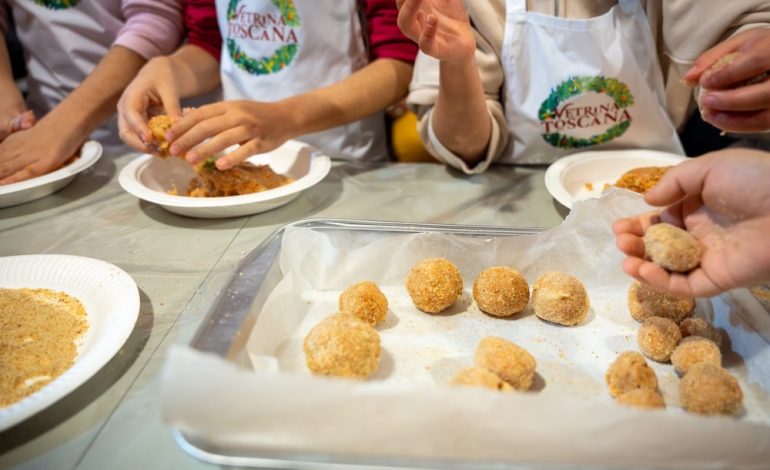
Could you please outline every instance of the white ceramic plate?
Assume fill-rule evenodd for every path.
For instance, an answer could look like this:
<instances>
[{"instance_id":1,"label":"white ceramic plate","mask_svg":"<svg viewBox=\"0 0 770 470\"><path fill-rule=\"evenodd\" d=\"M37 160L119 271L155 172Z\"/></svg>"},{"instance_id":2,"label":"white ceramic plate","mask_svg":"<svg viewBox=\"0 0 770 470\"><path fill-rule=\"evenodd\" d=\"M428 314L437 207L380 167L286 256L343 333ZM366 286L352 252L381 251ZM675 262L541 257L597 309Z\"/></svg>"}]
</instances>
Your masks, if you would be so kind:
<instances>
[{"instance_id":1,"label":"white ceramic plate","mask_svg":"<svg viewBox=\"0 0 770 470\"><path fill-rule=\"evenodd\" d=\"M178 158L169 158L163 159L146 154L129 163L120 173L119 182L125 190L140 199L157 204L172 212L182 215L200 218L223 218L255 214L273 209L290 202L302 192L321 181L329 172L331 165L329 157L322 155L314 148L298 141L289 141L280 147L270 152L249 157L248 161L255 164L269 164L274 171L294 179L292 183L274 189L256 193L236 196L203 198L170 195L166 192L174 187L184 191L195 174L190 165Z\"/></svg>"},{"instance_id":2,"label":"white ceramic plate","mask_svg":"<svg viewBox=\"0 0 770 470\"><path fill-rule=\"evenodd\" d=\"M634 168L654 166L670 166L683 162L687 158L676 154L657 151L639 149L641 150L621 150L591 151L583 152L564 157L551 164L545 174L545 183L548 190L553 197L564 206L571 208L575 201L598 197L602 194L605 184L613 184L626 172Z\"/></svg>"},{"instance_id":3,"label":"white ceramic plate","mask_svg":"<svg viewBox=\"0 0 770 470\"><path fill-rule=\"evenodd\" d=\"M85 170L98 161L102 154L102 145L96 141L87 141L82 146L79 158L70 164L50 173L34 178L16 183L5 185L0 185L0 208L7 207L35 200L51 194L61 189L71 182L77 174Z\"/></svg>"},{"instance_id":4,"label":"white ceramic plate","mask_svg":"<svg viewBox=\"0 0 770 470\"><path fill-rule=\"evenodd\" d=\"M0 258L0 288L45 288L64 292L79 299L86 311L89 325L88 331L79 346L78 357L72 367L38 391L22 400L0 410L0 431L7 429L51 405L81 385L103 367L121 348L132 331L139 313L140 303L138 289L132 278L120 268L106 262L90 258L66 255L26 255Z\"/></svg>"}]
</instances>

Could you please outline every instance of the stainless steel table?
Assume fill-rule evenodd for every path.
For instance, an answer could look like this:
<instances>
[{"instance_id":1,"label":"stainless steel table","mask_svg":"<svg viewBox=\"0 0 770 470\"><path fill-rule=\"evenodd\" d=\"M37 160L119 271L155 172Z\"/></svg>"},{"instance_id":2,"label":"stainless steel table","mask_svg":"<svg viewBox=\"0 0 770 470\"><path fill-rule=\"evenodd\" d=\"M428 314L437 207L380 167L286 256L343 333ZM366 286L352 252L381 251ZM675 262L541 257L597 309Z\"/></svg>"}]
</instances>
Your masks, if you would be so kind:
<instances>
[{"instance_id":1,"label":"stainless steel table","mask_svg":"<svg viewBox=\"0 0 770 470\"><path fill-rule=\"evenodd\" d=\"M544 168L494 168L482 175L467 177L439 165L336 163L326 179L283 208L245 218L206 220L185 218L138 200L121 190L116 175L136 154L127 154L115 158L105 155L95 167L80 176L69 186L48 198L0 210L0 256L43 253L73 254L101 259L121 267L133 277L141 291L140 317L127 343L108 365L78 389L43 412L0 434L0 468L94 469L211 468L182 452L160 420L159 385L166 351L172 344L188 344L217 294L238 262L267 236L284 224L308 218L348 218L411 222L538 227L551 227L561 222L566 211L548 195L543 182Z\"/></svg>"}]
</instances>

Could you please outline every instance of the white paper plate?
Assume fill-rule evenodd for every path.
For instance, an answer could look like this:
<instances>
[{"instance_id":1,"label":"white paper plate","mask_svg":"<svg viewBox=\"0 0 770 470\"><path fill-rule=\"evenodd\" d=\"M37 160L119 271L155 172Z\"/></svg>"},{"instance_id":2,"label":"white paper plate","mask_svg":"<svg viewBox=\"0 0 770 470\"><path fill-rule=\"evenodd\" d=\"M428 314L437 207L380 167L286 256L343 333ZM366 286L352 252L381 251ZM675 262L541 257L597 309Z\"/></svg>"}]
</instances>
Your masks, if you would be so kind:
<instances>
[{"instance_id":1,"label":"white paper plate","mask_svg":"<svg viewBox=\"0 0 770 470\"><path fill-rule=\"evenodd\" d=\"M255 164L269 164L274 171L294 179L292 183L274 189L256 193L236 196L203 198L170 195L166 192L174 187L184 191L195 174L190 165L178 158L169 158L163 159L146 154L129 163L120 173L119 182L126 191L140 199L157 204L172 212L182 215L200 218L226 218L254 214L274 209L291 201L303 191L320 182L329 172L331 165L329 157L322 155L314 148L298 141L289 141L280 147L270 152L249 157L248 161Z\"/></svg>"},{"instance_id":2,"label":"white paper plate","mask_svg":"<svg viewBox=\"0 0 770 470\"><path fill-rule=\"evenodd\" d=\"M604 189L605 184L613 184L627 171L639 167L676 165L687 158L676 154L657 151L639 149L641 150L616 150L583 152L564 157L553 163L547 170L545 176L545 183L548 190L553 197L564 206L571 208L573 203L577 201L600 196Z\"/></svg>"},{"instance_id":3,"label":"white paper plate","mask_svg":"<svg viewBox=\"0 0 770 470\"><path fill-rule=\"evenodd\" d=\"M86 311L89 327L81 343L76 361L70 369L41 389L24 399L0 410L0 432L46 408L81 385L105 365L121 348L133 329L139 313L140 303L138 289L132 278L120 268L106 262L90 258L66 255L26 255L0 258L0 288L45 288L64 292L79 299Z\"/></svg>"},{"instance_id":4,"label":"white paper plate","mask_svg":"<svg viewBox=\"0 0 770 470\"><path fill-rule=\"evenodd\" d=\"M102 154L102 145L96 141L88 141L83 144L79 158L70 164L50 173L34 178L16 183L5 185L0 185L0 208L7 207L31 201L47 196L61 189L71 182L77 174L85 170L98 161Z\"/></svg>"}]
</instances>

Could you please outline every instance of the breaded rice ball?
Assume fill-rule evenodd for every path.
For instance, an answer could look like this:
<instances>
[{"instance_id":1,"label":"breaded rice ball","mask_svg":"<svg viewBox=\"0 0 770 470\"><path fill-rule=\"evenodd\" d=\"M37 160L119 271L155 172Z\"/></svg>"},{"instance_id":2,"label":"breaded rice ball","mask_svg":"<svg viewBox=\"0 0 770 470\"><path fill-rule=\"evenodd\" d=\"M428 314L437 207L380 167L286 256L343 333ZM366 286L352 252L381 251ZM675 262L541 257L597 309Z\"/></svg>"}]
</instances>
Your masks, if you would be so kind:
<instances>
[{"instance_id":1,"label":"breaded rice ball","mask_svg":"<svg viewBox=\"0 0 770 470\"><path fill-rule=\"evenodd\" d=\"M658 387L658 382L655 373L647 364L645 359L640 353L633 351L627 351L620 354L608 369L605 375L606 382L611 396L616 397L633 390L638 389L648 389L657 391Z\"/></svg>"},{"instance_id":2,"label":"breaded rice ball","mask_svg":"<svg viewBox=\"0 0 770 470\"><path fill-rule=\"evenodd\" d=\"M712 323L700 318L687 318L680 323L679 327L683 338L691 336L699 336L711 340L719 347L721 348L722 336L719 330Z\"/></svg>"},{"instance_id":3,"label":"breaded rice ball","mask_svg":"<svg viewBox=\"0 0 770 470\"><path fill-rule=\"evenodd\" d=\"M386 297L374 282L370 281L363 281L349 287L342 292L339 298L339 311L350 313L371 325L375 326L384 320L387 314L388 308L388 302Z\"/></svg>"},{"instance_id":4,"label":"breaded rice ball","mask_svg":"<svg viewBox=\"0 0 770 470\"><path fill-rule=\"evenodd\" d=\"M571 275L559 272L547 272L540 276L533 285L532 298L532 303L535 314L540 318L550 322L568 326L576 325L585 319L590 306L589 299L585 288L579 280Z\"/></svg>"},{"instance_id":5,"label":"breaded rice ball","mask_svg":"<svg viewBox=\"0 0 770 470\"><path fill-rule=\"evenodd\" d=\"M164 158L168 156L169 144L166 139L165 135L172 126L173 123L170 117L166 115L159 115L150 118L147 124L152 134L152 144L158 152L158 155Z\"/></svg>"},{"instance_id":6,"label":"breaded rice ball","mask_svg":"<svg viewBox=\"0 0 770 470\"><path fill-rule=\"evenodd\" d=\"M648 286L637 281L633 281L629 288L627 297L629 309L632 316L637 321L642 322L648 318L653 316L668 318L679 324L683 319L692 316L695 308L695 302L694 298L688 297L682 298L669 295L669 294L657 291Z\"/></svg>"},{"instance_id":7,"label":"breaded rice ball","mask_svg":"<svg viewBox=\"0 0 770 470\"><path fill-rule=\"evenodd\" d=\"M645 320L638 331L637 338L638 344L643 354L649 358L659 362L668 362L672 353L682 338L678 325L669 319L661 317L651 317Z\"/></svg>"},{"instance_id":8,"label":"breaded rice ball","mask_svg":"<svg viewBox=\"0 0 770 470\"><path fill-rule=\"evenodd\" d=\"M509 384L505 382L496 374L488 370L476 367L470 367L463 369L457 373L450 383L453 385L482 387L499 391L512 391L513 387Z\"/></svg>"},{"instance_id":9,"label":"breaded rice ball","mask_svg":"<svg viewBox=\"0 0 770 470\"><path fill-rule=\"evenodd\" d=\"M718 346L713 342L705 338L697 336L690 336L683 339L671 355L670 359L676 371L680 376L687 374L689 369L696 363L704 362L721 368L721 353Z\"/></svg>"},{"instance_id":10,"label":"breaded rice ball","mask_svg":"<svg viewBox=\"0 0 770 470\"><path fill-rule=\"evenodd\" d=\"M463 289L463 280L457 267L449 261L443 258L435 258L422 260L411 268L406 280L406 287L416 307L420 310L427 313L438 313L448 308L461 296Z\"/></svg>"},{"instance_id":11,"label":"breaded rice ball","mask_svg":"<svg viewBox=\"0 0 770 470\"><path fill-rule=\"evenodd\" d=\"M475 366L493 372L516 390L523 391L529 390L533 381L536 365L535 359L529 352L513 343L499 337L488 336L482 339L477 348L475 356Z\"/></svg>"},{"instance_id":12,"label":"breaded rice ball","mask_svg":"<svg viewBox=\"0 0 770 470\"><path fill-rule=\"evenodd\" d=\"M377 369L381 351L379 334L367 323L348 313L337 313L326 318L319 323L310 331L305 339L303 348L308 369L315 375L319 375L360 379L365 379Z\"/></svg>"},{"instance_id":13,"label":"breaded rice ball","mask_svg":"<svg viewBox=\"0 0 770 470\"><path fill-rule=\"evenodd\" d=\"M504 266L487 268L479 274L473 285L473 297L480 310L488 314L500 317L506 317L521 312L526 306L529 300L529 286L524 276L512 268Z\"/></svg>"},{"instance_id":14,"label":"breaded rice ball","mask_svg":"<svg viewBox=\"0 0 770 470\"><path fill-rule=\"evenodd\" d=\"M718 414L729 415L737 414L742 406L743 394L739 384L735 377L720 367L706 363L698 363L693 365L679 383L680 400L684 409L689 412L706 415L714 415Z\"/></svg>"},{"instance_id":15,"label":"breaded rice ball","mask_svg":"<svg viewBox=\"0 0 770 470\"><path fill-rule=\"evenodd\" d=\"M643 237L645 248L645 254L652 262L672 272L688 272L699 265L702 252L701 244L688 232L670 224L661 223L650 226Z\"/></svg>"},{"instance_id":16,"label":"breaded rice ball","mask_svg":"<svg viewBox=\"0 0 770 470\"><path fill-rule=\"evenodd\" d=\"M663 398L658 390L648 389L635 389L622 394L617 397L617 402L623 405L646 409L665 408L665 404Z\"/></svg>"}]
</instances>

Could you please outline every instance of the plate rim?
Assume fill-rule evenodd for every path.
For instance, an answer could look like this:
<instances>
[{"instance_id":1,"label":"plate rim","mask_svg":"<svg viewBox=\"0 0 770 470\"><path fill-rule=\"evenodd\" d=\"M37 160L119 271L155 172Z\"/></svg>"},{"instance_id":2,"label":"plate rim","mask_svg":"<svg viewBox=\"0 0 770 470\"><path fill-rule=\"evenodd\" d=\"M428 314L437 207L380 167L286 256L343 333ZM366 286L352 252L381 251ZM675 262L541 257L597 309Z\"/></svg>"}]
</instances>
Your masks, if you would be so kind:
<instances>
[{"instance_id":1,"label":"plate rim","mask_svg":"<svg viewBox=\"0 0 770 470\"><path fill-rule=\"evenodd\" d=\"M667 161L673 162L677 161L680 163L687 160L688 156L663 151L648 149L620 149L616 150L594 150L574 153L560 158L550 165L546 170L544 177L545 186L551 196L568 209L572 209L573 204L577 201L564 187L561 183L561 177L564 171L576 162L589 158L594 158L600 155L605 158L617 158L615 157L609 157L609 154L652 154L662 162Z\"/></svg>"},{"instance_id":2,"label":"plate rim","mask_svg":"<svg viewBox=\"0 0 770 470\"><path fill-rule=\"evenodd\" d=\"M97 162L103 154L103 147L100 142L93 140L89 140L83 143L79 158L69 165L64 166L52 172L30 179L6 185L0 185L0 197L1 197L40 187L57 182L76 175L89 168Z\"/></svg>"},{"instance_id":3,"label":"plate rim","mask_svg":"<svg viewBox=\"0 0 770 470\"><path fill-rule=\"evenodd\" d=\"M110 309L119 312L116 316L120 321L110 325L115 334L110 342L99 343L99 337L94 338L96 342L89 350L79 355L71 367L44 387L21 400L0 409L0 432L7 430L51 406L78 388L99 372L123 347L133 331L140 313L141 301L138 287L131 275L121 268L109 262L94 258L76 255L62 254L30 254L0 257L0 266L6 263L26 262L35 263L49 263L71 266L77 263L88 267L90 272L98 267L112 276L119 278L120 289L126 291L126 300L120 304L113 304ZM38 277L45 282L49 270L37 270L45 275ZM102 351L92 351L96 344L104 346ZM9 280L0 278L0 288ZM119 325L122 329L115 330ZM68 380L61 381L65 376ZM46 394L40 395L45 390ZM82 364L79 368L78 363Z\"/></svg>"},{"instance_id":4,"label":"plate rim","mask_svg":"<svg viewBox=\"0 0 770 470\"><path fill-rule=\"evenodd\" d=\"M139 181L137 174L148 162L157 157L150 154L142 154L127 164L121 171L118 179L119 183L124 190L138 199L164 206L186 209L203 209L233 207L276 201L303 191L313 186L325 178L331 169L331 158L317 151L318 153L312 157L310 168L307 174L289 184L273 189L250 194L210 198L197 198L186 196L176 196L162 193L148 188ZM286 141L282 146L296 146L298 152L303 148L314 148L308 144L294 140ZM251 158L262 154L254 154Z\"/></svg>"}]
</instances>

